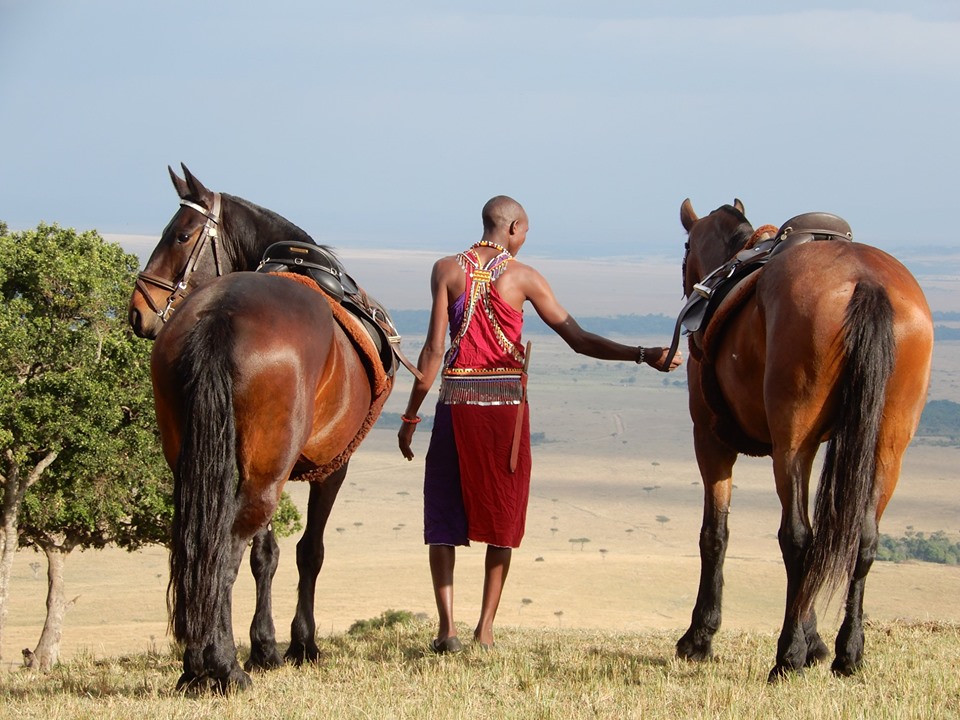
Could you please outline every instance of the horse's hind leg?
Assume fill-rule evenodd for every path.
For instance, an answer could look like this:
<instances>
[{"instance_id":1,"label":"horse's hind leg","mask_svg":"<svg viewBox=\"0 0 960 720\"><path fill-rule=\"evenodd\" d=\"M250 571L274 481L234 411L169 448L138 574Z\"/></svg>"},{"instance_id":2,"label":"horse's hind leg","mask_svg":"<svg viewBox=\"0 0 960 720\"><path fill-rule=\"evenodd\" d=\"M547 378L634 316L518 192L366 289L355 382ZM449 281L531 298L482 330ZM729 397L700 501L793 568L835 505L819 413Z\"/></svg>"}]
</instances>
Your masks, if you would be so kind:
<instances>
[{"instance_id":1,"label":"horse's hind leg","mask_svg":"<svg viewBox=\"0 0 960 720\"><path fill-rule=\"evenodd\" d=\"M267 527L257 532L254 537L250 554L250 564L256 587L256 606L250 629L251 648L249 657L244 666L247 671L255 669L264 670L276 668L283 664L283 658L277 648L275 628L272 613L272 583L279 561L279 549L271 524Z\"/></svg>"},{"instance_id":2,"label":"horse's hind leg","mask_svg":"<svg viewBox=\"0 0 960 720\"><path fill-rule=\"evenodd\" d=\"M831 669L836 675L851 676L862 666L864 649L863 606L866 579L876 557L879 540L879 520L896 487L900 474L903 455L912 437L914 424L909 413L888 411L886 423L881 432L876 477L874 481L874 493L862 523L861 536L856 562L846 598L844 618L835 642L835 657ZM918 398L924 396L918 392Z\"/></svg>"},{"instance_id":3,"label":"horse's hind leg","mask_svg":"<svg viewBox=\"0 0 960 720\"><path fill-rule=\"evenodd\" d=\"M820 662L830 654L818 631L816 613L812 608L801 618L797 618L794 607L805 569L808 551L812 541L812 531L807 510L810 474L816 450L815 444L813 448L786 452L774 448L773 464L778 496L782 507L781 522L778 537L787 578L787 583L784 621L778 641L776 664L768 678L773 681L790 671L796 671Z\"/></svg>"},{"instance_id":4,"label":"horse's hind leg","mask_svg":"<svg viewBox=\"0 0 960 720\"><path fill-rule=\"evenodd\" d=\"M878 528L874 513L870 512L865 519L856 563L846 599L844 619L836 639L835 648L836 655L831 668L836 675L850 676L858 670L863 660L864 640L863 617L863 602L866 577L875 559L878 543Z\"/></svg>"},{"instance_id":5,"label":"horse's hind leg","mask_svg":"<svg viewBox=\"0 0 960 720\"><path fill-rule=\"evenodd\" d=\"M334 503L347 471L347 464L320 482L310 483L306 528L297 546L297 563L299 574L297 609L291 627L291 643L284 657L294 663L315 662L319 657L319 649L316 643L316 625L314 608L316 581L324 560L324 530Z\"/></svg>"},{"instance_id":6,"label":"horse's hind leg","mask_svg":"<svg viewBox=\"0 0 960 720\"><path fill-rule=\"evenodd\" d=\"M704 485L704 511L699 541L701 569L698 593L689 628L677 643L676 650L679 657L691 660L705 660L712 657L712 638L720 628L722 611L723 567L729 535L728 522L732 484L732 470L738 454L721 443L708 430L695 426L694 431L695 449Z\"/></svg>"},{"instance_id":7,"label":"horse's hind leg","mask_svg":"<svg viewBox=\"0 0 960 720\"><path fill-rule=\"evenodd\" d=\"M866 579L875 559L879 540L879 523L887 504L893 495L901 473L903 457L913 437L924 406L928 385L931 342L928 325L918 324L914 328L918 334L901 339L897 349L898 355L894 373L886 387L885 403L877 446L877 460L871 498L862 523L859 548L846 600L844 619L836 639L832 670L836 675L848 676L856 672L863 663L864 648L863 603ZM924 327L928 328L927 335L922 332Z\"/></svg>"},{"instance_id":8,"label":"horse's hind leg","mask_svg":"<svg viewBox=\"0 0 960 720\"><path fill-rule=\"evenodd\" d=\"M208 642L204 645L188 646L185 650L183 660L183 673L177 683L178 690L193 691L212 690L222 693L250 688L252 682L249 676L240 666L237 659L237 649L234 641L232 625L232 590L247 541L234 536L231 561L222 579L218 612Z\"/></svg>"}]
</instances>

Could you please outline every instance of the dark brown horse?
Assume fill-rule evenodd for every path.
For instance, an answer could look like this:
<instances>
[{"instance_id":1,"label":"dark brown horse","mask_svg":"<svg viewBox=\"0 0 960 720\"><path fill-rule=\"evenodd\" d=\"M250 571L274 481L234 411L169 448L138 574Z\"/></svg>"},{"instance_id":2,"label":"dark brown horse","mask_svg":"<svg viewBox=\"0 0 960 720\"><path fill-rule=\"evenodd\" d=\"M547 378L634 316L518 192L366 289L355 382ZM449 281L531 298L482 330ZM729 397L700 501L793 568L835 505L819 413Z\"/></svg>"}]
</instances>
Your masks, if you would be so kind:
<instances>
[{"instance_id":1,"label":"dark brown horse","mask_svg":"<svg viewBox=\"0 0 960 720\"><path fill-rule=\"evenodd\" d=\"M901 263L880 249L847 240L826 240L842 233L815 228L783 246L725 297L707 325L691 335L687 369L695 451L706 494L700 538L701 576L691 625L676 646L679 657L700 660L712 656L712 638L720 626L724 559L727 543L733 467L739 453L771 456L776 488L783 509L778 536L787 575L786 608L771 680L824 659L830 654L818 632L814 603L821 591L846 590L844 618L836 639L833 672L852 675L864 660L863 602L865 579L876 555L879 521L897 483L904 453L916 429L926 398L931 364L933 333L930 311L918 283ZM688 234L683 289L689 298L697 292L694 285L735 257L747 259L752 251L739 252L756 239L739 200L699 219L688 199L681 206L681 221ZM818 447L827 442L811 525L808 513L809 478ZM785 237L791 231L783 227L777 237Z\"/></svg>"},{"instance_id":2,"label":"dark brown horse","mask_svg":"<svg viewBox=\"0 0 960 720\"><path fill-rule=\"evenodd\" d=\"M156 338L151 361L155 401L164 454L174 473L174 513L169 600L173 633L185 648L180 686L245 687L251 680L238 664L231 619L231 590L246 546L252 539L251 564L257 587L257 605L250 631L251 653L246 669L281 665L271 612L270 587L278 560L278 548L269 524L288 477L311 480L305 533L297 546L298 601L286 657L295 662L316 659L314 603L316 580L324 558L323 531L346 472L350 454L375 420L392 387L393 377L369 359L378 354L358 324L316 288L278 275L232 271L254 269L267 246L284 240L310 241L303 232L275 214L240 199L208 192L184 167L185 181L170 173L183 203L150 259L131 300L130 322L140 335Z\"/></svg>"}]
</instances>

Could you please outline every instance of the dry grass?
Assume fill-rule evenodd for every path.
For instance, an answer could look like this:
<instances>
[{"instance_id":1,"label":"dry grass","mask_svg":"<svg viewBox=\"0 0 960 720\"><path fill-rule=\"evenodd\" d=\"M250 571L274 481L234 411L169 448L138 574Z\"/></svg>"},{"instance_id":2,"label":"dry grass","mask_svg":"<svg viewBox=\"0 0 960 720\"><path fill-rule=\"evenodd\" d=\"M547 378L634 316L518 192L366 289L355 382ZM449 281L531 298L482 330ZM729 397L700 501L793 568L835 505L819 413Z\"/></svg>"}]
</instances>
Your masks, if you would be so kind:
<instances>
[{"instance_id":1,"label":"dry grass","mask_svg":"<svg viewBox=\"0 0 960 720\"><path fill-rule=\"evenodd\" d=\"M960 680L955 662L960 648L960 625L939 623L869 623L867 630L867 662L856 678L835 679L826 667L817 667L773 686L765 682L777 642L773 634L731 632L719 635L717 660L696 665L673 658L674 633L609 633L596 631L503 629L494 652L485 652L469 644L461 655L438 657L426 650L432 627L419 620L358 635L336 635L322 640L323 660L315 666L289 667L255 677L253 690L228 697L185 697L173 690L180 668L174 653L156 653L97 661L80 657L43 676L24 671L4 675L0 685L0 710L4 717L51 718L269 718L592 718L929 718L960 717Z\"/></svg>"}]
</instances>

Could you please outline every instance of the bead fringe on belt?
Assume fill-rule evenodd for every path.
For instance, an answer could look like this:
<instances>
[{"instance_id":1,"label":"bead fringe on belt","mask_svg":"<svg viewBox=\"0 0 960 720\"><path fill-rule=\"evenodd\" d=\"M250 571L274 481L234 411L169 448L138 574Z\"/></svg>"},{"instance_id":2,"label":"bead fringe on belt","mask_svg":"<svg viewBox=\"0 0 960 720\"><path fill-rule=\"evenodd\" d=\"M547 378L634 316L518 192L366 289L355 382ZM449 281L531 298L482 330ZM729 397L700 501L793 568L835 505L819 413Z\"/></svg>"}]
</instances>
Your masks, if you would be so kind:
<instances>
[{"instance_id":1,"label":"bead fringe on belt","mask_svg":"<svg viewBox=\"0 0 960 720\"><path fill-rule=\"evenodd\" d=\"M520 369L465 371L458 368L444 371L440 388L440 401L445 404L500 405L518 405L522 402L523 394Z\"/></svg>"}]
</instances>

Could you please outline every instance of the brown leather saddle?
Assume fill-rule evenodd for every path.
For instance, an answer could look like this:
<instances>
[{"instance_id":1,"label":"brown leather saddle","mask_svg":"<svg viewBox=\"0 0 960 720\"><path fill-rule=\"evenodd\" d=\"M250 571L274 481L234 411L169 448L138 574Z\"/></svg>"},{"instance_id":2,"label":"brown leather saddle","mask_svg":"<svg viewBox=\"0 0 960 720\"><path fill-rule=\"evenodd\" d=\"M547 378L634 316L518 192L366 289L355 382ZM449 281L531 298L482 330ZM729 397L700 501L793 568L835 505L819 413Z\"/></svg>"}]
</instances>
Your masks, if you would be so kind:
<instances>
[{"instance_id":1,"label":"brown leather saddle","mask_svg":"<svg viewBox=\"0 0 960 720\"><path fill-rule=\"evenodd\" d=\"M782 225L773 237L741 250L732 258L711 272L694 285L694 290L678 317L667 363L674 357L682 332L695 333L705 328L726 297L748 277L760 269L774 257L797 245L813 241L833 240L852 241L853 237L852 231L847 221L836 215L824 212L810 212L793 217Z\"/></svg>"},{"instance_id":2,"label":"brown leather saddle","mask_svg":"<svg viewBox=\"0 0 960 720\"><path fill-rule=\"evenodd\" d=\"M396 370L396 361L400 362L417 377L421 377L419 371L403 354L400 348L401 337L387 311L380 303L368 295L346 271L336 256L327 247L296 241L274 243L266 249L256 272L284 272L304 275L314 280L321 289L335 300L363 325L376 347L385 371L391 377Z\"/></svg>"}]
</instances>

